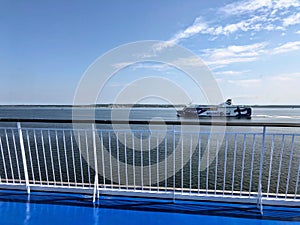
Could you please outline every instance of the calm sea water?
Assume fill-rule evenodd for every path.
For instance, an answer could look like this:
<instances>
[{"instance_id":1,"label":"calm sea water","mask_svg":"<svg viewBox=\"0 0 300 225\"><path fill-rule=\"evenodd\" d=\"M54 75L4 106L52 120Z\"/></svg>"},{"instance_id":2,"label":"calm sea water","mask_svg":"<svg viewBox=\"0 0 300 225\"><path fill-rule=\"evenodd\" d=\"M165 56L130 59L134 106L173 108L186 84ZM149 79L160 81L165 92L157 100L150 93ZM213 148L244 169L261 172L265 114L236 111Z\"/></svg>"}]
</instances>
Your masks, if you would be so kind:
<instances>
[{"instance_id":1,"label":"calm sea water","mask_svg":"<svg viewBox=\"0 0 300 225\"><path fill-rule=\"evenodd\" d=\"M72 119L72 108L68 107L25 107L19 106L17 107L0 107L0 118L22 118L63 119ZM114 119L148 120L156 118L161 118L164 120L169 120L174 121L181 120L184 118L177 118L175 108L134 108L130 109L113 109L113 113ZM258 107L253 109L253 114L251 120L242 120L249 122L281 122L300 123L300 108L287 107L285 108L268 108ZM95 113L95 119L112 119L112 109L104 108L98 108ZM77 108L76 111L83 117L81 118L86 120L88 113L92 109L86 108ZM190 118L186 118L186 120L191 120Z\"/></svg>"}]
</instances>

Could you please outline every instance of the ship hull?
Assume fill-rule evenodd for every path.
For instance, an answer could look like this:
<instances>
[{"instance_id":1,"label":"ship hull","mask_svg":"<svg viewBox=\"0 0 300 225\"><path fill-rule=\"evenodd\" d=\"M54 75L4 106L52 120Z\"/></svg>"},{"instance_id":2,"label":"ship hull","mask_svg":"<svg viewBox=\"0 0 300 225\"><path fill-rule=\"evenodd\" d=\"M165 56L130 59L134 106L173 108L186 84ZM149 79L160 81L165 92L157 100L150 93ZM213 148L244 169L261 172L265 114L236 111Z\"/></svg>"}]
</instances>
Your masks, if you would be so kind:
<instances>
[{"instance_id":1,"label":"ship hull","mask_svg":"<svg viewBox=\"0 0 300 225\"><path fill-rule=\"evenodd\" d=\"M252 109L249 107L242 106L242 107L238 106L222 107L215 106L215 107L191 106L193 107L185 107L184 109L180 110L177 111L177 116L180 117L197 117L201 118L212 117L225 117L236 118L240 119L241 118L245 118L250 119L252 115Z\"/></svg>"}]
</instances>

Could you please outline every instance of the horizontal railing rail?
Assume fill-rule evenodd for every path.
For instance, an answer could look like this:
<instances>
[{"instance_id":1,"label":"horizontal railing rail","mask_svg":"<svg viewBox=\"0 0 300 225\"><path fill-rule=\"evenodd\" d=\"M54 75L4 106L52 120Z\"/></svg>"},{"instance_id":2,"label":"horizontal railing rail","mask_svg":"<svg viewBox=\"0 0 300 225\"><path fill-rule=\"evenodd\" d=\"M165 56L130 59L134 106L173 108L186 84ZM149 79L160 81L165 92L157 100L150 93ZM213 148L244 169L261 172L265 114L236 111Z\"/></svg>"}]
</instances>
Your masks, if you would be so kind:
<instances>
[{"instance_id":1,"label":"horizontal railing rail","mask_svg":"<svg viewBox=\"0 0 300 225\"><path fill-rule=\"evenodd\" d=\"M300 123L294 122L263 122L265 121L258 122L254 122L246 120L242 120L237 121L233 120L221 119L204 119L198 120L194 119L188 120L132 120L125 120L119 119L121 120L98 119L94 120L88 119L54 119L32 118L0 118L0 122L17 123L17 122L24 123L58 123L58 124L62 123L69 124L73 123L94 124L134 124L147 125L151 124L156 125L191 125L214 126L225 126L256 127L300 127Z\"/></svg>"},{"instance_id":2,"label":"horizontal railing rail","mask_svg":"<svg viewBox=\"0 0 300 225\"><path fill-rule=\"evenodd\" d=\"M266 123L242 121L211 121L207 120L195 121L190 120L176 121L160 121L94 120L26 119L0 118L0 139L0 188L26 188L28 193L32 190L41 190L91 193L95 202L100 193L107 194L120 194L136 196L184 199L256 202L261 211L263 203L278 204L300 205L300 133L297 129L300 125L296 123ZM218 130L196 129L191 127L206 126L226 126L231 129ZM92 126L79 126L67 127L63 124L92 124ZM185 130L178 129L183 125L192 126ZM288 132L282 132L284 127L289 128ZM116 124L122 125L129 124L129 126L112 126ZM41 127L37 124L47 124ZM268 132L269 126L272 131Z\"/></svg>"}]
</instances>

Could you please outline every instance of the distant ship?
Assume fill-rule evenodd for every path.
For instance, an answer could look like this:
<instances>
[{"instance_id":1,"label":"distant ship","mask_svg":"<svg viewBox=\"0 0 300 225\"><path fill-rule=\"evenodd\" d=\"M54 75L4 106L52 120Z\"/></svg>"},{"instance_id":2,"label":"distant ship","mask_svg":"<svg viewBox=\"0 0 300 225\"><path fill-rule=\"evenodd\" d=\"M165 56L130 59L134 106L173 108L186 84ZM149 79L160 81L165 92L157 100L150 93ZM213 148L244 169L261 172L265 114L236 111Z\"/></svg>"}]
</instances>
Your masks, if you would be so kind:
<instances>
[{"instance_id":1,"label":"distant ship","mask_svg":"<svg viewBox=\"0 0 300 225\"><path fill-rule=\"evenodd\" d=\"M245 118L250 119L251 117L252 111L251 107L247 106L244 106L232 105L232 101L231 99L227 99L227 101L218 105L205 105L207 106L202 105L190 104L186 106L181 110L177 110L177 116L180 117L234 117L239 119L241 118Z\"/></svg>"}]
</instances>

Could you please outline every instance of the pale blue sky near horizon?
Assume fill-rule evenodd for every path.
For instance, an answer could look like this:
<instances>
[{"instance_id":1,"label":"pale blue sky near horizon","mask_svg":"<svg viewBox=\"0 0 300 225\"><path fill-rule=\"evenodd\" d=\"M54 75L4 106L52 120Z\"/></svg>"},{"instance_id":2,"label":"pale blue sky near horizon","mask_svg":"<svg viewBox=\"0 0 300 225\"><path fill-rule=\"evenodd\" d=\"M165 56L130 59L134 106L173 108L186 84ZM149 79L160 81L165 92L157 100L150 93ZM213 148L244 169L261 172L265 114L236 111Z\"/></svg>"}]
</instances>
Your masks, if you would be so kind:
<instances>
[{"instance_id":1,"label":"pale blue sky near horizon","mask_svg":"<svg viewBox=\"0 0 300 225\"><path fill-rule=\"evenodd\" d=\"M94 60L108 51L126 43L147 40L160 40L185 47L199 56L211 71L220 88L224 98L233 98L235 104L300 104L300 0L245 0L199 1L195 0L137 1L85 1L81 0L69 1L36 1L0 0L0 104L71 104L78 84L85 71ZM99 102L108 103L112 101L120 89L140 76L164 76L181 84L183 88L189 89L190 81L182 77L177 80L173 69L167 72L156 65L149 69L149 65L141 70L141 66L137 69L125 69L107 85L104 96ZM199 93L190 88L192 100L200 103Z\"/></svg>"}]
</instances>

